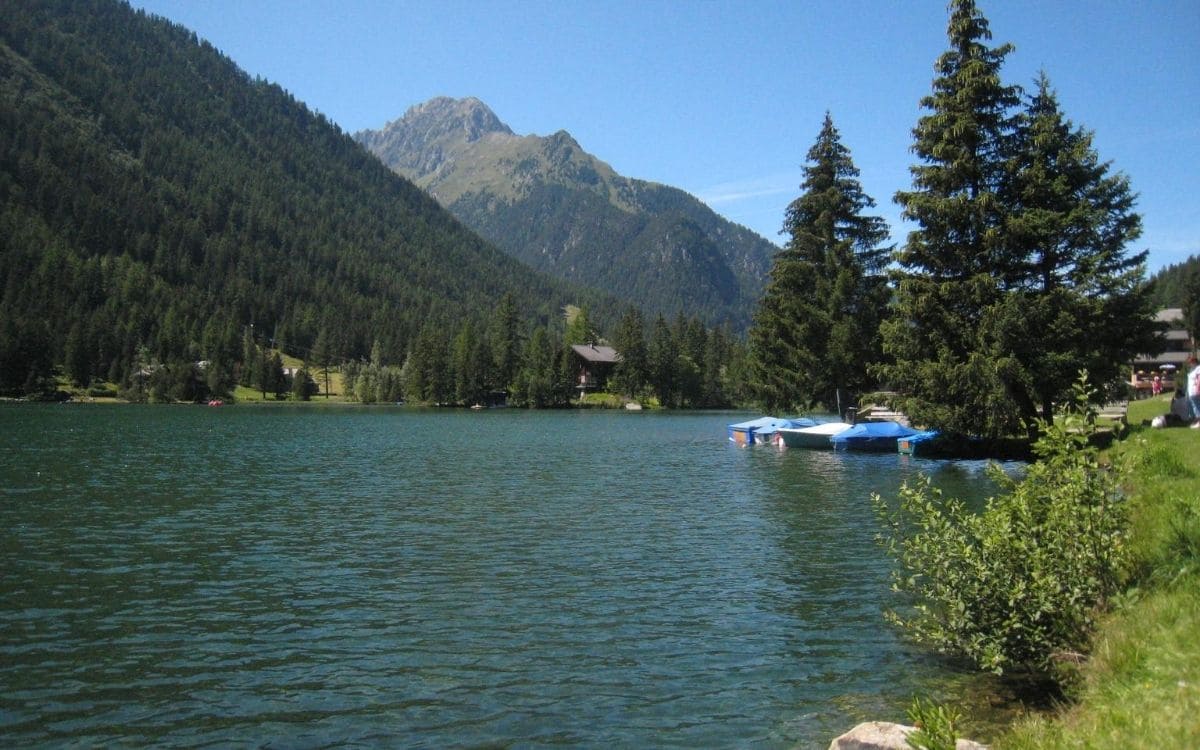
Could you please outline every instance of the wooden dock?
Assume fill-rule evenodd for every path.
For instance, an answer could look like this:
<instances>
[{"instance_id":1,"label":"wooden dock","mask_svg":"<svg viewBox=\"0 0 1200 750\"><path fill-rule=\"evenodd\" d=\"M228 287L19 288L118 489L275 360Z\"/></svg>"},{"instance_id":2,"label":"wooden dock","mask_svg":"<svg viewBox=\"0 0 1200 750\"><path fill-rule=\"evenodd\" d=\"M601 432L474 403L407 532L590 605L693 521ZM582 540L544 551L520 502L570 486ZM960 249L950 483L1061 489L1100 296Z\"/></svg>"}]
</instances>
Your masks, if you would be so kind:
<instances>
[{"instance_id":1,"label":"wooden dock","mask_svg":"<svg viewBox=\"0 0 1200 750\"><path fill-rule=\"evenodd\" d=\"M873 422L889 421L893 421L911 428L909 417L904 413L891 409L887 406L875 405L867 405L857 412L856 421L862 422L875 421Z\"/></svg>"}]
</instances>

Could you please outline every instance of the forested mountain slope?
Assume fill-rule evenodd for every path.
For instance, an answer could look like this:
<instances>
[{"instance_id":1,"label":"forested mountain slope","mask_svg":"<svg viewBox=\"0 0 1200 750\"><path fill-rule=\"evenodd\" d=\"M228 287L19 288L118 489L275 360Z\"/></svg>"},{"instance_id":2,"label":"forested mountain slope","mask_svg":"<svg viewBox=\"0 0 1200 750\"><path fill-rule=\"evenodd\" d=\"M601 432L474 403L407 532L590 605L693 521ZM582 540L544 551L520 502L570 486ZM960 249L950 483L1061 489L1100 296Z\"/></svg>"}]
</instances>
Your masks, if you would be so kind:
<instances>
[{"instance_id":1,"label":"forested mountain slope","mask_svg":"<svg viewBox=\"0 0 1200 750\"><path fill-rule=\"evenodd\" d=\"M1151 277L1152 298L1156 308L1185 307L1190 299L1200 305L1200 255L1192 255L1182 262L1162 268Z\"/></svg>"},{"instance_id":2,"label":"forested mountain slope","mask_svg":"<svg viewBox=\"0 0 1200 750\"><path fill-rule=\"evenodd\" d=\"M453 327L466 318L482 318L509 292L527 318L554 316L565 302L589 303L563 284L537 274L469 231L422 191L388 169L330 122L275 85L252 78L188 30L110 0L8 0L0 17L0 391L12 392L60 363L117 381L150 361L238 360L246 330L303 351L323 332L335 357L360 357L373 349L397 364L423 326Z\"/></svg>"},{"instance_id":3,"label":"forested mountain slope","mask_svg":"<svg viewBox=\"0 0 1200 750\"><path fill-rule=\"evenodd\" d=\"M537 269L623 297L653 313L699 315L710 324L726 322L745 330L777 247L751 231L722 218L697 199L679 189L624 177L586 151L564 130L547 137L516 135L479 99L438 98L410 108L406 114L377 131L362 131L354 136L390 166L426 189L462 220L509 253Z\"/></svg>"}]
</instances>

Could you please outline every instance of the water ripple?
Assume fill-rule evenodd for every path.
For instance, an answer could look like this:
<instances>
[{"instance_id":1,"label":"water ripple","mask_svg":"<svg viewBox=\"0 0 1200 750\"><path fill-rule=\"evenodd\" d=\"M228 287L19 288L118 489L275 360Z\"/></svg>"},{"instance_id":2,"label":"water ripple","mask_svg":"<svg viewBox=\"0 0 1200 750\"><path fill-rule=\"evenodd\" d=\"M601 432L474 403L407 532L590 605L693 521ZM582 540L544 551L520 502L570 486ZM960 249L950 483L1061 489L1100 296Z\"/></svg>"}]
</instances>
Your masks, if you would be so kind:
<instances>
[{"instance_id":1,"label":"water ripple","mask_svg":"<svg viewBox=\"0 0 1200 750\"><path fill-rule=\"evenodd\" d=\"M874 545L868 493L890 492L922 465L889 457L737 449L722 438L729 416L495 412L476 414L359 409L66 408L0 405L0 570L0 738L5 746L322 747L824 747L831 736L880 711L901 711L912 693L938 676L938 667L905 649L881 622L887 568ZM938 479L959 494L986 491L977 468L964 467Z\"/></svg>"}]
</instances>

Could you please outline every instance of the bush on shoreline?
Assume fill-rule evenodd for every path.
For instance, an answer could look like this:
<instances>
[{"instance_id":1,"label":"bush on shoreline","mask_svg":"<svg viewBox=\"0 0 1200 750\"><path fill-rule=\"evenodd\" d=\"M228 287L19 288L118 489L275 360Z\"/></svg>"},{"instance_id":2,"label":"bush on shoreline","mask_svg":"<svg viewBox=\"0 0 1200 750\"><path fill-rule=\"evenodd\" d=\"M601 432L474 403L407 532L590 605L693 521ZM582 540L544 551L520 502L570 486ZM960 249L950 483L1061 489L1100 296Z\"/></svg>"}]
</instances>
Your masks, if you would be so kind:
<instances>
[{"instance_id":1,"label":"bush on shoreline","mask_svg":"<svg viewBox=\"0 0 1200 750\"><path fill-rule=\"evenodd\" d=\"M1061 748L1130 748L1193 747L1200 736L1200 587L1200 432L1184 429L1147 429L1151 418L1168 410L1166 398L1130 404L1130 420L1134 426L1128 436L1100 458L1097 468L1119 478L1124 499L1118 506L1129 521L1118 552L1124 561L1117 589L1106 599L1107 611L1094 610L1092 636L1074 657L1071 679L1054 699L1055 709L1031 708L992 741L993 750L1053 750ZM1121 466L1119 476L1105 466Z\"/></svg>"},{"instance_id":2,"label":"bush on shoreline","mask_svg":"<svg viewBox=\"0 0 1200 750\"><path fill-rule=\"evenodd\" d=\"M993 467L991 477L1004 492L989 500L982 513L975 513L958 500L943 498L927 479L901 487L899 508L895 510L876 495L872 502L890 531L880 539L899 566L892 576L894 590L906 596L906 606L887 612L888 619L903 628L910 636L944 654L965 658L983 670L1062 679L1059 664L1086 649L1096 616L1119 585L1126 554L1122 541L1128 523L1120 489L1121 471L1118 465L1101 465L1097 450L1089 444L1095 429L1087 406L1090 393L1084 376L1076 385L1074 408L1053 424L1039 423L1040 438L1033 448L1037 459L1019 483Z\"/></svg>"}]
</instances>

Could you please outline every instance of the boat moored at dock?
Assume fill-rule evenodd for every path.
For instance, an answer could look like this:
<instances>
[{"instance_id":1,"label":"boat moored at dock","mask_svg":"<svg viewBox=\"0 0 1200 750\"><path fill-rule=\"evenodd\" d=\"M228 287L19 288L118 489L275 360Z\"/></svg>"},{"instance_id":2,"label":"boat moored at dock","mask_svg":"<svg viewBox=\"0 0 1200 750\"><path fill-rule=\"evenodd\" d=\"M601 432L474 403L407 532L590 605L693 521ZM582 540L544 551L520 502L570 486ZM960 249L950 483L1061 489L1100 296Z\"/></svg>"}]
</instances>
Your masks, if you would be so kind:
<instances>
[{"instance_id":1,"label":"boat moored at dock","mask_svg":"<svg viewBox=\"0 0 1200 750\"><path fill-rule=\"evenodd\" d=\"M892 421L862 422L831 437L830 440L835 449L859 451L884 452L896 452L898 448L898 441L903 438L909 438L920 431Z\"/></svg>"},{"instance_id":2,"label":"boat moored at dock","mask_svg":"<svg viewBox=\"0 0 1200 750\"><path fill-rule=\"evenodd\" d=\"M831 437L839 434L852 427L849 423L837 421L817 424L807 427L799 427L795 428L781 427L776 430L777 440L783 447L792 448L821 449L832 449Z\"/></svg>"}]
</instances>

